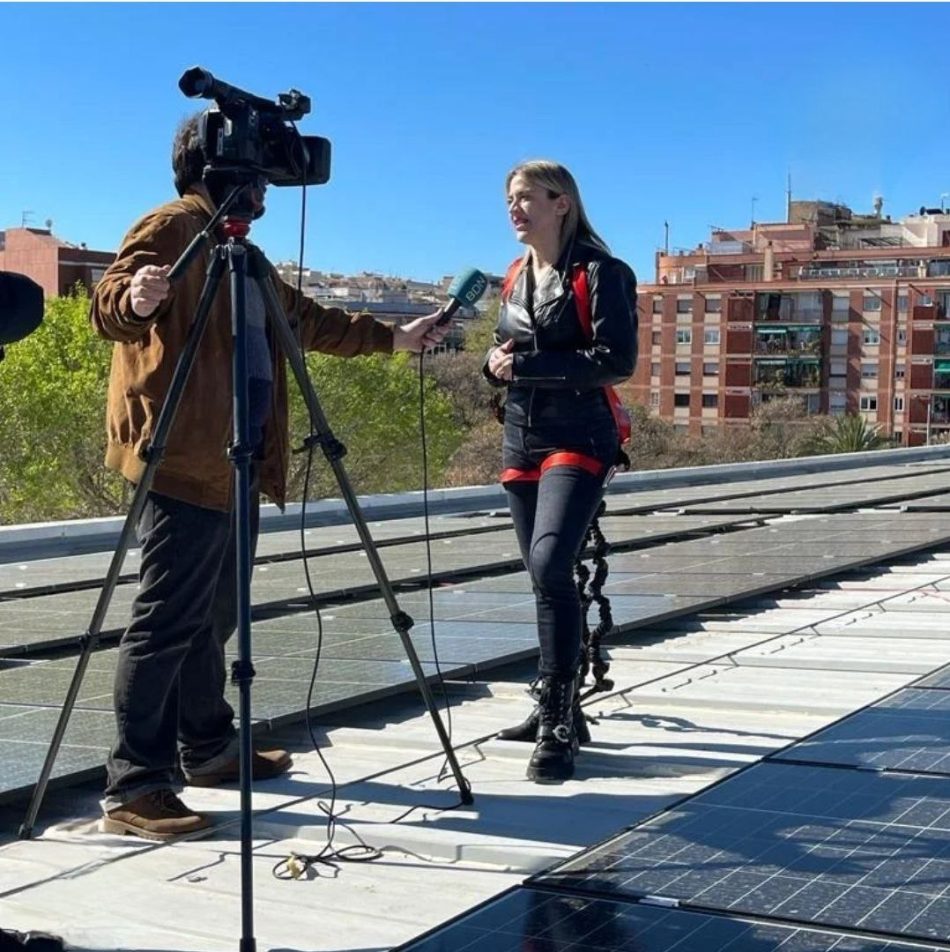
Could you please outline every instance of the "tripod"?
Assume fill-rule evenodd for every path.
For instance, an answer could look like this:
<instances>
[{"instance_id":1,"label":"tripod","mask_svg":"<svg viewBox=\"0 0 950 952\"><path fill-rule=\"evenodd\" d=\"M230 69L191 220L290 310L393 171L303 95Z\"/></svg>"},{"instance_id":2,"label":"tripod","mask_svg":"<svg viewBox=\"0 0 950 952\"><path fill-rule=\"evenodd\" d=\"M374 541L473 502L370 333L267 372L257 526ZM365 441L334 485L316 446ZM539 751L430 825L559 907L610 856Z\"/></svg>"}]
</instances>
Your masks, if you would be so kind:
<instances>
[{"instance_id":1,"label":"tripod","mask_svg":"<svg viewBox=\"0 0 950 952\"><path fill-rule=\"evenodd\" d=\"M414 621L398 604L341 459L347 450L333 435L312 386L294 334L271 279L271 269L262 253L245 241L250 229L250 213L237 203L250 183L237 184L203 231L190 244L168 273L169 281L178 279L219 222L228 241L215 245L199 301L149 444L141 454L146 466L138 484L89 627L80 640L82 650L19 836L24 839L30 836L92 652L99 642L102 625L136 526L143 510L210 314L212 302L227 268L231 295L233 411L233 441L229 454L233 468L235 512L238 659L232 664L232 680L239 692L242 934L240 952L255 952L253 932L252 823L251 792L253 747L251 733L251 685L255 674L251 660L250 603L251 555L250 495L253 448L249 440L248 358L246 326L246 280L254 280L261 293L274 339L290 365L309 412L311 432L304 444L309 448L320 446L334 474L407 657L460 792L463 804L474 802L468 783L463 775L409 633ZM232 206L242 209L227 215Z\"/></svg>"}]
</instances>

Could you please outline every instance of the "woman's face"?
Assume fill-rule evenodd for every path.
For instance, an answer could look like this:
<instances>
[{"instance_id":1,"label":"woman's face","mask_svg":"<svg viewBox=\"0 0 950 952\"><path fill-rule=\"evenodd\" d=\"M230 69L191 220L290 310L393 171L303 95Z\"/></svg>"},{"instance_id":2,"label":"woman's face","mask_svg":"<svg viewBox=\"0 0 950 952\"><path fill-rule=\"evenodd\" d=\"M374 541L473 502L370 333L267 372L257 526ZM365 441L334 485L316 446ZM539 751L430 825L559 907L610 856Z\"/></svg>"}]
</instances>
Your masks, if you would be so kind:
<instances>
[{"instance_id":1,"label":"woman's face","mask_svg":"<svg viewBox=\"0 0 950 952\"><path fill-rule=\"evenodd\" d=\"M568 198L561 194L552 199L546 188L532 184L518 173L511 180L508 187L507 202L509 215L517 237L520 242L530 245L555 242L560 239L561 226L568 209Z\"/></svg>"}]
</instances>

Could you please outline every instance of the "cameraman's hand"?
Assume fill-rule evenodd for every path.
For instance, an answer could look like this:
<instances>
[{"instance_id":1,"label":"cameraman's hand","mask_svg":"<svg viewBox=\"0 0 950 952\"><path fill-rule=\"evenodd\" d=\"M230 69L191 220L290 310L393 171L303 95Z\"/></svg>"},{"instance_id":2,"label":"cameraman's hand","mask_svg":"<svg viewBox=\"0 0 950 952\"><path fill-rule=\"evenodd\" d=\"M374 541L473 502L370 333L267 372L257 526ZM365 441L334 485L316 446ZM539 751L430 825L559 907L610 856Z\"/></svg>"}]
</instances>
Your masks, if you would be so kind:
<instances>
[{"instance_id":1,"label":"cameraman's hand","mask_svg":"<svg viewBox=\"0 0 950 952\"><path fill-rule=\"evenodd\" d=\"M438 327L437 322L442 315L442 311L438 311L433 314L419 318L403 325L394 326L393 351L405 350L417 353L434 346L443 340L450 328L449 323Z\"/></svg>"},{"instance_id":2,"label":"cameraman's hand","mask_svg":"<svg viewBox=\"0 0 950 952\"><path fill-rule=\"evenodd\" d=\"M168 296L171 288L167 276L170 270L170 266L162 266L146 265L137 270L131 281L131 306L134 313L138 318L149 318Z\"/></svg>"}]
</instances>

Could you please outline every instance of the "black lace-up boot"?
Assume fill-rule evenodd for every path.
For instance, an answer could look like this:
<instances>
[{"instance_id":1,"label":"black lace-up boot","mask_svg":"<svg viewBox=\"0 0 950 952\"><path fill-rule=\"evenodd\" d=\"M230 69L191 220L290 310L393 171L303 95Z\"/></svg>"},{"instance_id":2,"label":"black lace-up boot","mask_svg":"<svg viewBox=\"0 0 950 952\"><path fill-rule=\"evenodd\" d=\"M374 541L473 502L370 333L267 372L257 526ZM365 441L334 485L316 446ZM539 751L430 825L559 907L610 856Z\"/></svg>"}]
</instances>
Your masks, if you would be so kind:
<instances>
[{"instance_id":1,"label":"black lace-up boot","mask_svg":"<svg viewBox=\"0 0 950 952\"><path fill-rule=\"evenodd\" d=\"M540 686L539 711L539 724L537 734L537 742L527 769L528 778L539 783L551 783L569 779L574 774L574 756L577 746L573 714L575 690L575 677L571 675L566 678L550 676L543 677Z\"/></svg>"},{"instance_id":2,"label":"black lace-up boot","mask_svg":"<svg viewBox=\"0 0 950 952\"><path fill-rule=\"evenodd\" d=\"M537 735L540 718L540 706L536 702L533 708L525 720L517 725L502 730L496 735L498 739L511 741L535 743L537 739ZM591 737L587 720L583 713L580 702L581 677L579 673L576 681L573 706L574 727L578 745L584 745L590 743ZM539 698L540 675L529 685L528 694L537 702Z\"/></svg>"}]
</instances>

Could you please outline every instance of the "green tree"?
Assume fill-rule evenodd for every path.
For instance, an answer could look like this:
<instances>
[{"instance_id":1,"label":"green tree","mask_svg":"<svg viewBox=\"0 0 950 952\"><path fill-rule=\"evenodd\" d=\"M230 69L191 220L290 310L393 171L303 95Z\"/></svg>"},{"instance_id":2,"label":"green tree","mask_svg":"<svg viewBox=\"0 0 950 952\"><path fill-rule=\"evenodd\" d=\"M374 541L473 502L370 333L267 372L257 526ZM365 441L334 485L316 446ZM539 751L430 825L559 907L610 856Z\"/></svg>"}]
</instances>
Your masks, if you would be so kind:
<instances>
[{"instance_id":1,"label":"green tree","mask_svg":"<svg viewBox=\"0 0 950 952\"><path fill-rule=\"evenodd\" d=\"M789 458L809 454L808 446L824 426L824 417L807 414L802 400L794 395L772 399L763 403L754 409L751 415L749 428L750 442L745 451L745 458L759 460Z\"/></svg>"},{"instance_id":2,"label":"green tree","mask_svg":"<svg viewBox=\"0 0 950 952\"><path fill-rule=\"evenodd\" d=\"M822 429L807 442L807 448L810 454L830 454L869 451L887 448L893 445L891 441L881 433L879 427L869 425L863 416L856 414L848 414L843 416L824 419Z\"/></svg>"},{"instance_id":3,"label":"green tree","mask_svg":"<svg viewBox=\"0 0 950 952\"><path fill-rule=\"evenodd\" d=\"M0 521L8 523L102 516L124 512L130 495L125 480L104 468L106 396L112 345L96 337L88 321L89 299L81 287L68 296L48 300L43 324L31 337L9 348L0 368ZM350 449L343 463L358 492L395 491L418 488L422 484L418 359L405 354L343 360L318 353L307 356L311 377L332 430ZM450 400L428 373L424 377L429 477L431 486L441 484L448 461L464 439ZM318 450L311 489L313 495L339 495L335 480ZM309 432L302 399L291 379L292 421L299 441ZM288 498L301 498L305 455L293 455Z\"/></svg>"},{"instance_id":4,"label":"green tree","mask_svg":"<svg viewBox=\"0 0 950 952\"><path fill-rule=\"evenodd\" d=\"M450 402L454 422L460 436L460 445L450 460L443 478L444 486L481 485L495 482L501 469L501 448L502 432L495 415L491 399L502 397L504 392L488 384L482 372L483 363L492 341L499 305L497 300L488 307L483 315L474 321L466 322L464 348L456 353L438 355L432 358L429 367L437 386Z\"/></svg>"},{"instance_id":5,"label":"green tree","mask_svg":"<svg viewBox=\"0 0 950 952\"><path fill-rule=\"evenodd\" d=\"M308 373L333 434L348 448L343 464L355 489L362 493L393 492L422 488L422 452L420 438L420 385L418 356L401 353L391 357L378 355L343 360L323 354L307 354ZM423 375L426 437L429 486L441 485L448 461L461 443L464 435L457 425L450 399L439 390L429 373ZM337 482L318 448L310 484L310 496L339 496ZM291 377L291 429L298 443L309 433L309 421L301 395ZM301 499L306 468L306 453L293 455L287 498Z\"/></svg>"},{"instance_id":6,"label":"green tree","mask_svg":"<svg viewBox=\"0 0 950 952\"><path fill-rule=\"evenodd\" d=\"M47 300L44 322L29 338L8 348L6 359L0 365L0 521L21 522L108 515L121 509L126 493L122 479L104 470L105 430L105 406L111 347L95 336L88 321L89 303L85 290L78 286L72 294Z\"/></svg>"}]
</instances>

